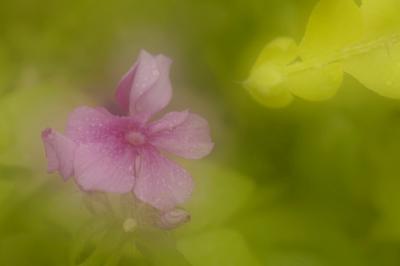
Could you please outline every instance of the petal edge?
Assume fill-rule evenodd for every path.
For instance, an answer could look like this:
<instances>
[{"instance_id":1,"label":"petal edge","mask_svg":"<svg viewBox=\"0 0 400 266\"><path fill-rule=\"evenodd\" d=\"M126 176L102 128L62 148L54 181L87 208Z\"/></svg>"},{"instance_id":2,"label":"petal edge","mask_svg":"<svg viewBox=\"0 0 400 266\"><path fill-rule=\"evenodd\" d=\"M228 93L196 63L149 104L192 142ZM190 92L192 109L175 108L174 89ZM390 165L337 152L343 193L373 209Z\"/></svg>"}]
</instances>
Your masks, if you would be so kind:
<instances>
[{"instance_id":1,"label":"petal edge","mask_svg":"<svg viewBox=\"0 0 400 266\"><path fill-rule=\"evenodd\" d=\"M149 149L143 150L135 165L137 178L135 183L134 192L137 197L144 202L149 204L157 209L166 211L174 209L178 205L183 204L191 195L193 188L193 183L192 178L182 167L163 157L153 148Z\"/></svg>"},{"instance_id":2,"label":"petal edge","mask_svg":"<svg viewBox=\"0 0 400 266\"><path fill-rule=\"evenodd\" d=\"M75 151L77 146L75 142L66 137L62 135L50 128L43 130L41 135L44 145L45 149L46 157L48 161L48 171L50 172L59 171L65 181L74 174L73 164L75 155Z\"/></svg>"},{"instance_id":3,"label":"petal edge","mask_svg":"<svg viewBox=\"0 0 400 266\"><path fill-rule=\"evenodd\" d=\"M190 113L184 111L182 112L172 112L165 115L164 117L150 125L150 130L157 129L157 132L153 133L151 139L151 143L158 148L188 159L199 159L209 154L214 146L211 140L209 126L207 120L196 114Z\"/></svg>"}]
</instances>

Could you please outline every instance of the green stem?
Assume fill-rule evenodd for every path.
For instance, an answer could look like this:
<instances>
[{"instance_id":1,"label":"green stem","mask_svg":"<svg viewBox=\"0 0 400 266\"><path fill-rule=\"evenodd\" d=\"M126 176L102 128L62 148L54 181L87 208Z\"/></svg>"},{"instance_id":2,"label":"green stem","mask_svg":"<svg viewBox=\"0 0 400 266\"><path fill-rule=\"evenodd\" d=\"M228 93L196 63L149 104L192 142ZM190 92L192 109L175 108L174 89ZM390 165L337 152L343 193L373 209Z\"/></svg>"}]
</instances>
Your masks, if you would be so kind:
<instances>
[{"instance_id":1,"label":"green stem","mask_svg":"<svg viewBox=\"0 0 400 266\"><path fill-rule=\"evenodd\" d=\"M373 50L381 48L387 48L388 53L392 47L400 44L400 34L393 34L393 35L366 42L361 42L351 46L339 50L330 55L324 56L320 56L312 57L304 61L298 62L294 62L288 65L285 69L285 73L289 75L295 73L304 71L315 68L319 68L333 63L341 62L352 57L360 55L365 54Z\"/></svg>"}]
</instances>

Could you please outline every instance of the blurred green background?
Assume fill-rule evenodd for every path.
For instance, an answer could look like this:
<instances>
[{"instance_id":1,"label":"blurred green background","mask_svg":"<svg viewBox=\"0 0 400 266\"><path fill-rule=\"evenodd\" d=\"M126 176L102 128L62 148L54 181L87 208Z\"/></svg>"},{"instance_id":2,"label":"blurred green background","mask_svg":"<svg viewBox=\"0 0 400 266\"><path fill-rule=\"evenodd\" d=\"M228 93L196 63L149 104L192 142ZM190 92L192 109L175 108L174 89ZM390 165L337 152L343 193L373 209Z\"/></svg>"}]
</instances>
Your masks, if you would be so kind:
<instances>
[{"instance_id":1,"label":"blurred green background","mask_svg":"<svg viewBox=\"0 0 400 266\"><path fill-rule=\"evenodd\" d=\"M399 190L400 102L378 96L347 75L337 96L328 101L317 103L298 101L284 109L267 109L257 104L241 85L257 55L266 42L278 36L292 36L299 42L315 0L117 0L113 1L97 0L15 0L0 2L0 265L109 265L181 265L181 260L195 266L226 266L259 265L284 266L367 265L391 266L400 265L400 195ZM90 217L82 203L82 196L72 182L66 184L56 175L48 175L40 135L42 129L49 126L62 130L69 112L79 105L101 105L116 111L113 95L118 80L132 64L141 47L153 53L163 53L174 59L172 74L174 97L169 109L190 109L209 119L216 148L210 157L203 161L183 162L192 172L197 185L193 198L187 207L192 212L192 222L167 235L177 244L155 245L145 236L152 252L139 252L131 242L126 249L116 248L110 238L85 237L80 231ZM94 259L71 259L82 246L91 246L99 255Z\"/></svg>"}]
</instances>

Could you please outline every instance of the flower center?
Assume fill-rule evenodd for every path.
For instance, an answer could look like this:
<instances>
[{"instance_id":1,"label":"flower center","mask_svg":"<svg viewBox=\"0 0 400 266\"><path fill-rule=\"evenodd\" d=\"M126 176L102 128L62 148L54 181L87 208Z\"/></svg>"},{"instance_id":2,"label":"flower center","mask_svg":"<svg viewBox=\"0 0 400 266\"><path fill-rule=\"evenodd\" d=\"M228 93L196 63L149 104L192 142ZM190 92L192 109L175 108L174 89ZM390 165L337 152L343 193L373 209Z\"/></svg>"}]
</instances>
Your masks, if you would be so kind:
<instances>
[{"instance_id":1,"label":"flower center","mask_svg":"<svg viewBox=\"0 0 400 266\"><path fill-rule=\"evenodd\" d=\"M129 131L125 136L126 141L131 144L135 146L141 145L145 143L145 136L141 132L135 131Z\"/></svg>"}]
</instances>

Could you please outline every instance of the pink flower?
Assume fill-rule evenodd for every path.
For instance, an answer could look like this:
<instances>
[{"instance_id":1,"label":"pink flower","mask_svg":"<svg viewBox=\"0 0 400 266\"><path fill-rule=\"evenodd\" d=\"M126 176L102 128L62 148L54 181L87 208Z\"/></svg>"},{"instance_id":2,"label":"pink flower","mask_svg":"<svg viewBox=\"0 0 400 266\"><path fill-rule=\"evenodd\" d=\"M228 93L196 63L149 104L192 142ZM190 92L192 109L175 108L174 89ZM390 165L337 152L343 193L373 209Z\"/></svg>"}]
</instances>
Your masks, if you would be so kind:
<instances>
[{"instance_id":1,"label":"pink flower","mask_svg":"<svg viewBox=\"0 0 400 266\"><path fill-rule=\"evenodd\" d=\"M180 166L161 155L160 150L172 153L188 159L199 159L209 154L213 147L210 137L208 124L206 120L199 116L186 111L168 113L156 121L149 121L152 115L161 110L169 103L172 95L172 90L169 78L170 59L162 55L153 56L143 50L137 61L119 83L116 94L117 103L127 112L128 116L115 116L103 108L79 107L69 115L65 136L49 128L42 132L49 172L58 171L66 181L72 175L82 190L121 193L134 192L137 198L163 211L171 210L188 199L191 194L193 185L191 176Z\"/></svg>"}]
</instances>

